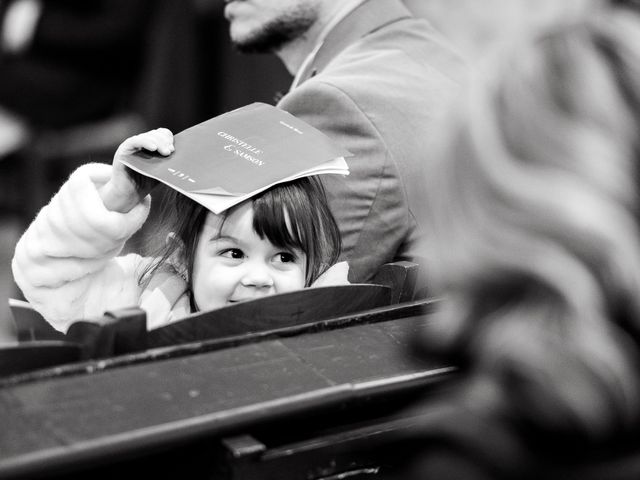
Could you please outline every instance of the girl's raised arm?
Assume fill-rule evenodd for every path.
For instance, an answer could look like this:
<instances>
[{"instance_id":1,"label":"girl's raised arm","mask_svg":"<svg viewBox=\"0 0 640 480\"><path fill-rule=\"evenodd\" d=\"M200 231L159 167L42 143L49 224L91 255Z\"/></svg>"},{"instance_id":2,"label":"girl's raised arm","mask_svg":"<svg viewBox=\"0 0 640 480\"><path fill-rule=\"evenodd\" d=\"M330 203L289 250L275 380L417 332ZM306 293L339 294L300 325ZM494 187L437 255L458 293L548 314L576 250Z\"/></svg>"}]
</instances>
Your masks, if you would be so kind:
<instances>
[{"instance_id":1,"label":"girl's raised arm","mask_svg":"<svg viewBox=\"0 0 640 480\"><path fill-rule=\"evenodd\" d=\"M154 183L152 180L133 171L124 165L121 160L141 150L145 150L167 156L174 152L173 137L172 132L165 128L160 128L131 137L124 141L119 147L114 155L112 176L110 180L100 188L99 193L107 209L116 212L127 213L145 197L151 189Z\"/></svg>"}]
</instances>

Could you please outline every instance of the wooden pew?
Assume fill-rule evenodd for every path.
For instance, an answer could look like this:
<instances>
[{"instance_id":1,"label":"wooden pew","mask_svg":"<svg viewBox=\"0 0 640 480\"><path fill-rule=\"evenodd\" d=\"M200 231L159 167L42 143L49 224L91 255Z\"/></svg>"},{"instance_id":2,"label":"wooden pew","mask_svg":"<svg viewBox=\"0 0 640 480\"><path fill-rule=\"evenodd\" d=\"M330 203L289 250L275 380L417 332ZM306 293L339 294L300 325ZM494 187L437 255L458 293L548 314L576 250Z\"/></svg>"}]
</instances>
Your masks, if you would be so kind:
<instances>
[{"instance_id":1,"label":"wooden pew","mask_svg":"<svg viewBox=\"0 0 640 480\"><path fill-rule=\"evenodd\" d=\"M283 311L281 304L285 302L302 302L300 306L295 308L299 310L308 309L305 314L309 320L313 316L321 318L341 313L345 314L362 309L373 308L377 306L406 302L412 300L419 268L417 264L404 261L385 264L381 266L373 280L372 284L385 286L390 289L389 294L381 290L356 287L350 290L336 289L338 295L332 302L332 292L325 287L322 291L327 293L308 299L304 293L299 297L279 297L257 307L251 307L240 310L248 313L261 315L264 310L274 309L274 318L284 314L299 315L298 311ZM65 335L56 330L26 301L10 298L8 301L18 335L18 341L53 340L65 340ZM341 292L350 292L346 296Z\"/></svg>"},{"instance_id":2,"label":"wooden pew","mask_svg":"<svg viewBox=\"0 0 640 480\"><path fill-rule=\"evenodd\" d=\"M362 312L386 306L410 299L415 283L418 265L406 262L384 265L376 278L382 285L346 285L306 289L263 298L193 315L165 327L147 332L145 312L136 307L106 313L102 318L76 321L64 335L56 331L26 302L9 300L17 327L19 340L30 341L28 353L38 346L34 341L55 339L65 341L58 346L61 351L68 351L75 346L80 346L82 359L105 358L160 347L218 339L220 345L247 341L247 334L267 335L274 332L286 332L294 328L322 328L323 321L357 312ZM57 365L71 357L62 354L42 356L51 360L49 365ZM53 351L56 346L47 344L48 351Z\"/></svg>"},{"instance_id":3,"label":"wooden pew","mask_svg":"<svg viewBox=\"0 0 640 480\"><path fill-rule=\"evenodd\" d=\"M216 339L268 331L317 322L341 314L348 314L389 305L391 292L388 287L373 285L342 285L301 290L262 298L191 315L169 325L148 332L146 328L146 316L143 310L135 308L109 312L97 323L89 321L74 322L67 334L67 340L85 345L88 358L105 357L153 348L211 339Z\"/></svg>"},{"instance_id":4,"label":"wooden pew","mask_svg":"<svg viewBox=\"0 0 640 480\"><path fill-rule=\"evenodd\" d=\"M118 352L119 356L73 363L2 378L0 384L0 421L5 427L0 435L0 478L84 478L87 474L100 478L185 475L191 478L277 478L277 472L291 473L294 478L321 478L336 474L354 474L393 466L393 459L367 447L373 442L385 446L389 437L414 421L394 414L417 395L444 388L455 369L439 362L420 362L408 354L407 344L423 326L436 303L423 300L389 305L392 295L388 286L349 286L337 297L335 287L309 293L328 305L343 297L345 310L304 308L294 301L269 303L273 311L258 321L264 310L249 302L235 306L220 315L210 311L189 318L181 336L147 336L144 314L139 308L110 313L108 325L95 330L103 336L92 356ZM354 303L355 290L374 302Z\"/></svg>"},{"instance_id":5,"label":"wooden pew","mask_svg":"<svg viewBox=\"0 0 640 480\"><path fill-rule=\"evenodd\" d=\"M346 446L393 431L393 414L418 395L445 387L455 369L436 361L419 361L408 354L408 342L429 322L429 314L414 315L418 304L378 308L372 323L364 320L368 314L354 314L350 323L347 316L321 330L304 329L283 335L254 336L251 341L208 350L206 340L195 349L186 345L170 347L180 354L109 365L109 360L85 362L85 370L63 371L66 367L3 379L0 388L0 422L4 427L0 436L0 478L34 477L79 478L86 475L134 478L142 467L147 476L174 474L191 478L257 478L241 472L301 472L309 465L309 476L284 478L321 478L353 468L375 468L375 458L356 460L345 450L338 453L334 439L351 439ZM310 455L308 447L298 449L299 453L290 457L284 453L289 446L326 444ZM251 438L265 446L261 454L245 456ZM419 308L426 311L424 301Z\"/></svg>"},{"instance_id":6,"label":"wooden pew","mask_svg":"<svg viewBox=\"0 0 640 480\"><path fill-rule=\"evenodd\" d=\"M52 366L77 362L82 359L83 353L81 346L72 343L52 340L41 340L43 341L18 343L10 345L3 345L0 349L0 377L4 376L17 374L45 368Z\"/></svg>"},{"instance_id":7,"label":"wooden pew","mask_svg":"<svg viewBox=\"0 0 640 480\"><path fill-rule=\"evenodd\" d=\"M406 261L399 261L382 265L378 270L371 283L374 284L388 286L391 290L391 303L394 304L406 302L419 298L425 298L422 296L416 297L416 288L418 280L419 270L419 265L415 263Z\"/></svg>"},{"instance_id":8,"label":"wooden pew","mask_svg":"<svg viewBox=\"0 0 640 480\"><path fill-rule=\"evenodd\" d=\"M292 479L343 479L369 480L373 478L388 478L405 467L405 458L409 457L402 435L416 425L426 422L428 415L419 415L407 409L395 413L387 418L377 417L328 428L288 438L283 442L263 430L257 434L245 434L222 438L218 452L225 472L216 478L229 480Z\"/></svg>"},{"instance_id":9,"label":"wooden pew","mask_svg":"<svg viewBox=\"0 0 640 480\"><path fill-rule=\"evenodd\" d=\"M21 325L19 337L28 343L29 348L14 351L16 357L22 350L26 356L37 349L39 342L51 352L57 348L67 350L73 346L81 348L81 359L104 358L155 348L214 339L226 339L286 330L291 327L307 326L338 316L365 311L390 305L391 290L387 287L376 285L343 285L301 290L232 305L218 309L194 314L172 324L150 331L146 327L146 313L138 307L106 312L102 318L82 320L73 323L65 335L56 331L34 311L28 312L29 307L21 306L15 317ZM67 358L63 355L48 355L52 363ZM50 339L60 339L58 343L51 343Z\"/></svg>"},{"instance_id":10,"label":"wooden pew","mask_svg":"<svg viewBox=\"0 0 640 480\"><path fill-rule=\"evenodd\" d=\"M9 298L8 302L16 329L18 340L22 342L28 341L45 340L64 340L64 334L54 329L28 302L16 299Z\"/></svg>"}]
</instances>

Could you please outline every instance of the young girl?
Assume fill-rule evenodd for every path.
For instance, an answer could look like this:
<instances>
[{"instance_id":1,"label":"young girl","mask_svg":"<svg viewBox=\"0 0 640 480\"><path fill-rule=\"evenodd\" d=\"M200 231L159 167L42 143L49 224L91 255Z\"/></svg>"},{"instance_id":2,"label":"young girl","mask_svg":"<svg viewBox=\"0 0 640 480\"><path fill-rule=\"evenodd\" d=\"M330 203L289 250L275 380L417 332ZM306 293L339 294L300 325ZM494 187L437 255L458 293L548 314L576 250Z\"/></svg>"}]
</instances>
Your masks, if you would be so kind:
<instances>
[{"instance_id":1,"label":"young girl","mask_svg":"<svg viewBox=\"0 0 640 480\"><path fill-rule=\"evenodd\" d=\"M339 232L328 207L321 184L314 178L305 178L276 186L218 215L173 190L169 194L161 222L169 232L164 249L157 256L145 257L135 254L117 256L126 242L144 223L149 211L151 181L136 174L122 164L119 160L141 149L168 155L174 151L173 136L169 130L158 129L128 139L117 149L112 166L101 164L87 164L76 170L47 206L43 208L17 244L12 266L14 277L26 298L57 330L66 331L74 320L101 316L105 311L138 304L147 311L147 328L160 327L196 311L213 309L237 302L320 284L346 283L346 264L334 265L340 250Z\"/></svg>"}]
</instances>

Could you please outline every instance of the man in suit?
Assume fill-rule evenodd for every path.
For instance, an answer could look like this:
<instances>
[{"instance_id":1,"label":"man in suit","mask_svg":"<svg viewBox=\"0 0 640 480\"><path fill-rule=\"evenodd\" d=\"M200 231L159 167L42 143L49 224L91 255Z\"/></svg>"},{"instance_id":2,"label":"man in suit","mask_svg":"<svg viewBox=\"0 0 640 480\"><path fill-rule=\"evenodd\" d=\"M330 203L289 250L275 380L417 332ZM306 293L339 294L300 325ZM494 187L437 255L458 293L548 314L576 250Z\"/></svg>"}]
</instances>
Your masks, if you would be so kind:
<instances>
[{"instance_id":1,"label":"man in suit","mask_svg":"<svg viewBox=\"0 0 640 480\"><path fill-rule=\"evenodd\" d=\"M400 0L227 0L225 15L229 22L231 39L242 52L274 52L295 77L290 90L277 105L315 126L349 150L354 156L348 159L351 172L349 176L332 178L324 181L332 208L343 235L343 258L350 263L350 281L363 282L370 280L380 265L390 261L415 260L420 256L422 187L422 165L429 160L433 137L431 127L456 89L464 68L458 56L441 36L424 20L414 18Z\"/></svg>"}]
</instances>

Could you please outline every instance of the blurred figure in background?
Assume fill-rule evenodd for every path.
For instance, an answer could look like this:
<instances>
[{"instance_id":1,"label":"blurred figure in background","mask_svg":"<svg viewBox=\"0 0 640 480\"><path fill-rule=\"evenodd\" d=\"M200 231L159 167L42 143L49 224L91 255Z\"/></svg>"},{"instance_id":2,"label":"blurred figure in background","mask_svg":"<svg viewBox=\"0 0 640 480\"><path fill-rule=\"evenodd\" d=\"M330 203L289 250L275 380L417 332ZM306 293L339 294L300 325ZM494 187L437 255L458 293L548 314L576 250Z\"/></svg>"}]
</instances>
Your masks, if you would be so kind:
<instances>
[{"instance_id":1,"label":"blurred figure in background","mask_svg":"<svg viewBox=\"0 0 640 480\"><path fill-rule=\"evenodd\" d=\"M122 107L140 73L140 61L144 38L144 25L149 13L150 4L149 0L101 0L88 2L80 0L1 0L0 5L0 67L0 118L5 129L0 146L0 155L8 153L22 145L31 129L60 128L103 118ZM15 139L9 138L8 127L13 120Z\"/></svg>"},{"instance_id":2,"label":"blurred figure in background","mask_svg":"<svg viewBox=\"0 0 640 480\"><path fill-rule=\"evenodd\" d=\"M99 129L110 119L136 115L138 123L130 127L135 131L120 131L104 149L110 153L126 137L145 126L161 124L177 131L203 119L198 107L197 46L195 38L196 15L193 3L176 0L97 0L89 2L81 0L0 0L0 125L4 128L0 138L0 157L25 146L29 155L33 153L35 143L49 143L62 150L66 140L89 144L106 131ZM88 127L84 140L74 138L68 132L79 127ZM12 141L10 132L17 132Z\"/></svg>"},{"instance_id":3,"label":"blurred figure in background","mask_svg":"<svg viewBox=\"0 0 640 480\"><path fill-rule=\"evenodd\" d=\"M635 446L640 407L640 18L637 2L596 4L584 14L566 15L540 33L513 43L510 52L481 71L443 129L443 145L438 158L427 171L430 271L436 292L443 295L442 307L421 342L427 353L445 355L461 366L461 381L455 393L423 405L429 415L417 434L420 453L414 470L415 478L582 478L612 478L604 462L596 470L591 467L623 451L626 438ZM619 469L615 478L637 478L638 473Z\"/></svg>"}]
</instances>

